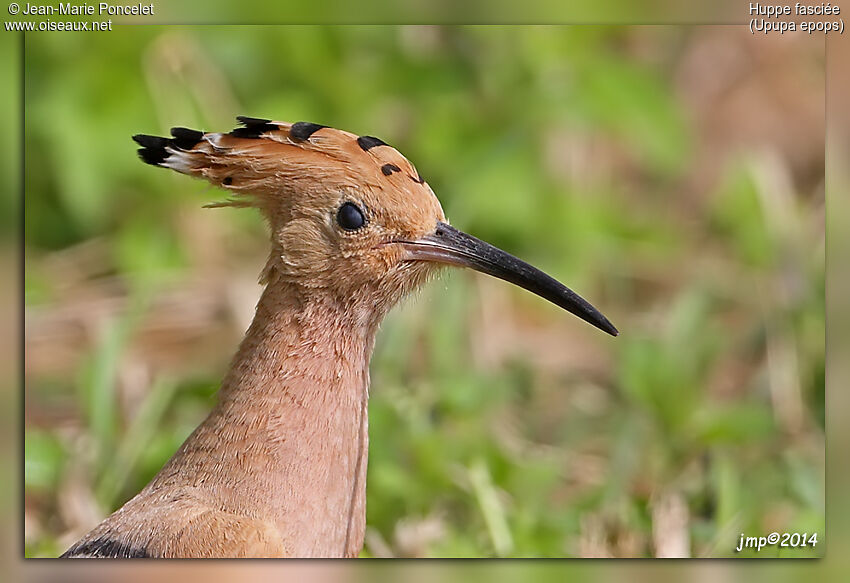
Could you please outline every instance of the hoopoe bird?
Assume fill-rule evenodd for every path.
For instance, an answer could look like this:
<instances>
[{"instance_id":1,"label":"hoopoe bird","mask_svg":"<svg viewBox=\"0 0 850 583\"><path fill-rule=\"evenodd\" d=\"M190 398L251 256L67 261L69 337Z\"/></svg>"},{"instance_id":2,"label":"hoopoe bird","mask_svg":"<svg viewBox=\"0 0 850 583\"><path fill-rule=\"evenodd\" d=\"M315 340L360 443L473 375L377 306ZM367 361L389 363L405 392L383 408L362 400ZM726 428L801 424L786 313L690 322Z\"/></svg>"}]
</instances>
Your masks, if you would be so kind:
<instances>
[{"instance_id":1,"label":"hoopoe bird","mask_svg":"<svg viewBox=\"0 0 850 583\"><path fill-rule=\"evenodd\" d=\"M257 207L270 225L271 251L260 280L265 287L251 324L222 383L214 409L145 488L66 551L61 557L356 557L364 543L369 364L379 323L392 306L445 265L471 268L525 288L614 336L618 330L588 302L548 275L509 254L450 226L432 189L405 157L381 140L306 122L288 123L239 116L240 127L228 133L209 133L173 127L170 138L135 135L142 161L203 179L232 193L230 200L208 206Z\"/></svg>"}]
</instances>

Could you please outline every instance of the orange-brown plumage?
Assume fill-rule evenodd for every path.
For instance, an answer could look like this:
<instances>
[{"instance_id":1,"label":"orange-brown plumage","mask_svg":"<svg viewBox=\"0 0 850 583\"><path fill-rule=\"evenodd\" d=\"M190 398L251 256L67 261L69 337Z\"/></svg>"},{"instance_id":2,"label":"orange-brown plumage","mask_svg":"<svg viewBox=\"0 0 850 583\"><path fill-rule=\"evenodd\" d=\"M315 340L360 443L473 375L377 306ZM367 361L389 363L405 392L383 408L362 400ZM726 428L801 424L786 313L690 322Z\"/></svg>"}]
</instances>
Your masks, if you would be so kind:
<instances>
[{"instance_id":1,"label":"orange-brown plumage","mask_svg":"<svg viewBox=\"0 0 850 583\"><path fill-rule=\"evenodd\" d=\"M251 206L259 208L270 225L271 252L262 277L265 287L253 320L222 383L217 405L151 482L141 492L85 536L62 556L243 557L355 557L362 547L365 529L365 476L368 447L367 412L370 358L379 321L400 298L423 282L440 263L467 266L523 286L614 335L617 330L589 304L535 268L447 225L439 200L409 161L379 139L302 122L295 124L240 117L244 126L229 133L203 133L175 127L171 139L135 135L143 161L204 179L233 193L231 200L209 206Z\"/></svg>"}]
</instances>

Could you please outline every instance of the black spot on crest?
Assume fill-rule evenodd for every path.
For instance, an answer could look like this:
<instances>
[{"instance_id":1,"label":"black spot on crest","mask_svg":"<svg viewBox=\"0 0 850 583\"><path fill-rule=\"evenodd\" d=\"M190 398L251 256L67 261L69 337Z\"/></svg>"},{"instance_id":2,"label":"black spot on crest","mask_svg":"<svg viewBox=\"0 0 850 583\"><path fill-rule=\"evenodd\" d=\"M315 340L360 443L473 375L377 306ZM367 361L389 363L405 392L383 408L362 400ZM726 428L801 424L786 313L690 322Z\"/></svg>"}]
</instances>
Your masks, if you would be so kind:
<instances>
[{"instance_id":1,"label":"black spot on crest","mask_svg":"<svg viewBox=\"0 0 850 583\"><path fill-rule=\"evenodd\" d=\"M329 126L308 122L302 122L295 122L290 128L290 137L299 141L305 141L309 139L312 134L319 130Z\"/></svg>"},{"instance_id":2,"label":"black spot on crest","mask_svg":"<svg viewBox=\"0 0 850 583\"><path fill-rule=\"evenodd\" d=\"M387 145L385 142L378 138L371 136L359 136L357 140L358 145L365 151L377 146L382 146Z\"/></svg>"},{"instance_id":3,"label":"black spot on crest","mask_svg":"<svg viewBox=\"0 0 850 583\"><path fill-rule=\"evenodd\" d=\"M148 135L137 134L137 135L132 136L132 139L145 148L157 149L158 148L164 148L169 144L169 139L163 137Z\"/></svg>"},{"instance_id":4,"label":"black spot on crest","mask_svg":"<svg viewBox=\"0 0 850 583\"><path fill-rule=\"evenodd\" d=\"M170 143L183 150L190 150L198 143L202 141L204 134L203 132L181 127L171 128L171 134L174 138Z\"/></svg>"},{"instance_id":5,"label":"black spot on crest","mask_svg":"<svg viewBox=\"0 0 850 583\"><path fill-rule=\"evenodd\" d=\"M264 125L270 123L271 120L269 119L256 118L247 116L237 116L236 118L238 122L246 126L259 125Z\"/></svg>"},{"instance_id":6,"label":"black spot on crest","mask_svg":"<svg viewBox=\"0 0 850 583\"><path fill-rule=\"evenodd\" d=\"M160 165L172 154L165 148L171 148L183 150L190 150L203 139L204 133L200 131L176 127L171 129L172 138L140 134L132 136L133 140L143 147L137 151L140 158L146 163L153 165Z\"/></svg>"},{"instance_id":7,"label":"black spot on crest","mask_svg":"<svg viewBox=\"0 0 850 583\"><path fill-rule=\"evenodd\" d=\"M384 164L381 168L382 173L386 176L390 175L394 172L400 172L400 168L394 164Z\"/></svg>"},{"instance_id":8,"label":"black spot on crest","mask_svg":"<svg viewBox=\"0 0 850 583\"><path fill-rule=\"evenodd\" d=\"M411 180L419 184L424 184L425 180L420 176L422 175L417 174L417 177L413 178L415 177L410 176Z\"/></svg>"},{"instance_id":9,"label":"black spot on crest","mask_svg":"<svg viewBox=\"0 0 850 583\"><path fill-rule=\"evenodd\" d=\"M73 546L60 556L60 558L86 557L101 558L150 558L150 556L144 548L134 546L104 537L100 537L90 541L79 543Z\"/></svg>"},{"instance_id":10,"label":"black spot on crest","mask_svg":"<svg viewBox=\"0 0 850 583\"><path fill-rule=\"evenodd\" d=\"M270 123L271 120L258 118L254 118L246 116L237 116L237 120L246 127L240 128L236 128L228 134L238 138L259 138L263 133L278 130L280 126Z\"/></svg>"},{"instance_id":11,"label":"black spot on crest","mask_svg":"<svg viewBox=\"0 0 850 583\"><path fill-rule=\"evenodd\" d=\"M146 148L136 150L141 160L148 164L157 166L164 162L169 155L164 149L157 150Z\"/></svg>"},{"instance_id":12,"label":"black spot on crest","mask_svg":"<svg viewBox=\"0 0 850 583\"><path fill-rule=\"evenodd\" d=\"M162 137L138 134L131 137L133 140L143 147L137 150L138 155L145 163L153 165L160 165L170 154L165 149L169 144L171 140Z\"/></svg>"},{"instance_id":13,"label":"black spot on crest","mask_svg":"<svg viewBox=\"0 0 850 583\"><path fill-rule=\"evenodd\" d=\"M262 134L279 129L277 125L268 124L260 126L260 125L234 129L228 134L234 137L241 138L247 138L251 139L256 138L260 138Z\"/></svg>"}]
</instances>

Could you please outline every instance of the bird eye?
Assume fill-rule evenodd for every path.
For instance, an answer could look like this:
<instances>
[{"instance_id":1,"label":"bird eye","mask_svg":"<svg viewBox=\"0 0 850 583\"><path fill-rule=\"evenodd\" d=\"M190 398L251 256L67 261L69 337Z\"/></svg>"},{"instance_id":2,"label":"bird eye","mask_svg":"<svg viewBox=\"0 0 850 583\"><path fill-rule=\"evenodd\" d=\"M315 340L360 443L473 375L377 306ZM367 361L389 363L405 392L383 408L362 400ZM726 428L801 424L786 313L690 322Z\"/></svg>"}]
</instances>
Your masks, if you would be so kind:
<instances>
[{"instance_id":1,"label":"bird eye","mask_svg":"<svg viewBox=\"0 0 850 583\"><path fill-rule=\"evenodd\" d=\"M337 215L337 223L344 229L348 231L353 231L362 228L366 221L362 211L358 206L350 202L345 202L339 209Z\"/></svg>"}]
</instances>

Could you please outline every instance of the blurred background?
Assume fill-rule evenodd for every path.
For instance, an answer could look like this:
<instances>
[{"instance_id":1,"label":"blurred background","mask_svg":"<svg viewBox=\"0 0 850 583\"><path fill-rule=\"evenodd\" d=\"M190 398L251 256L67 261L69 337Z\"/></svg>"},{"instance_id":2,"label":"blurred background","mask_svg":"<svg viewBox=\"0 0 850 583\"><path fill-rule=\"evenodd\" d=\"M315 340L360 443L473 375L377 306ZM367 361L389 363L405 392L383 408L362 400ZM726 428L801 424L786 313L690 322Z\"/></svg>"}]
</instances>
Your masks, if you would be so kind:
<instances>
[{"instance_id":1,"label":"blurred background","mask_svg":"<svg viewBox=\"0 0 850 583\"><path fill-rule=\"evenodd\" d=\"M754 37L743 27L556 27L124 27L120 35L29 35L26 40L25 359L25 555L54 556L144 486L210 409L220 380L253 313L268 241L260 216L250 210L200 208L226 196L208 185L140 163L131 134L165 134L174 124L217 132L235 127L235 115L312 121L384 139L410 158L436 192L453 224L537 265L588 298L619 327L621 336L614 340L526 292L474 273L450 272L396 309L383 324L372 363L366 556L490 557L821 556L824 547L734 553L739 537L782 532L824 532L824 46L822 38L799 35Z\"/></svg>"}]
</instances>

